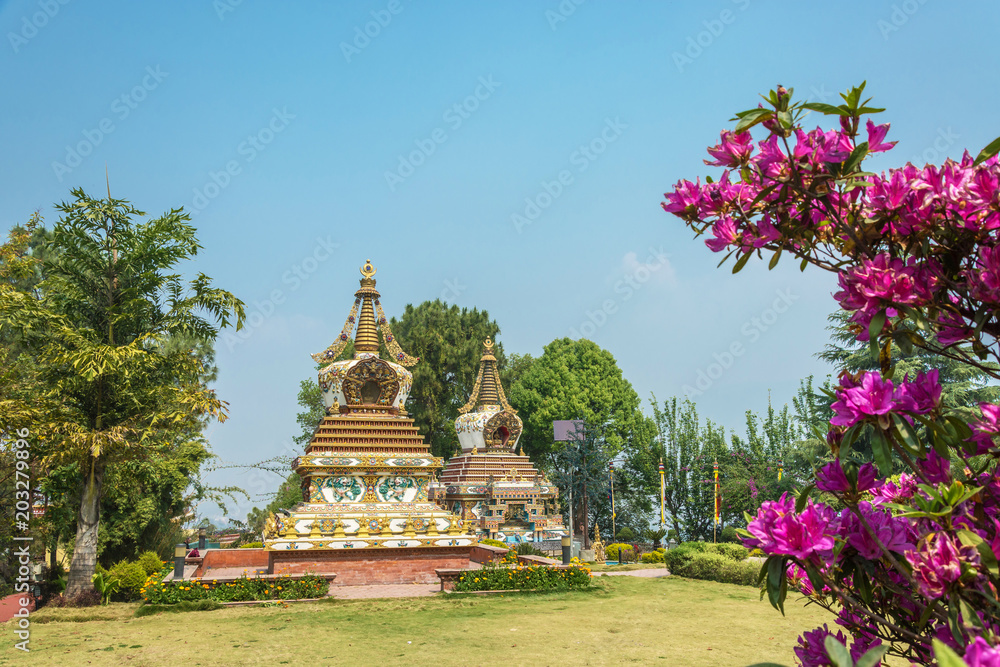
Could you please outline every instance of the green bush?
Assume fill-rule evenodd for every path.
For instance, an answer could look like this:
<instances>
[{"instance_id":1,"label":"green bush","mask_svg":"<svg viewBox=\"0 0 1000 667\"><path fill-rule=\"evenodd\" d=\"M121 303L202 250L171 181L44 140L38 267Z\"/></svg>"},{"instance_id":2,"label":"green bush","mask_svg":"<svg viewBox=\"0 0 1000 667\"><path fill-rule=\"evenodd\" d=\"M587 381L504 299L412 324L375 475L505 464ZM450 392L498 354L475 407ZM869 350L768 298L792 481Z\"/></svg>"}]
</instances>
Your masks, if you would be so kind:
<instances>
[{"instance_id":1,"label":"green bush","mask_svg":"<svg viewBox=\"0 0 1000 667\"><path fill-rule=\"evenodd\" d=\"M756 548L750 551L749 556L757 558L757 557L762 558L766 557L766 555L760 548Z\"/></svg>"},{"instance_id":2,"label":"green bush","mask_svg":"<svg viewBox=\"0 0 1000 667\"><path fill-rule=\"evenodd\" d=\"M326 595L329 584L325 578L312 575L308 575L298 579L283 577L277 579L243 578L227 583L215 583L186 581L172 582L161 582L159 573L147 579L143 592L143 599L150 604L173 604L184 601L215 600L220 602L319 598Z\"/></svg>"},{"instance_id":3,"label":"green bush","mask_svg":"<svg viewBox=\"0 0 1000 667\"><path fill-rule=\"evenodd\" d=\"M659 551L653 551L643 554L641 557L641 562L646 564L653 563L664 563L664 558L663 553Z\"/></svg>"},{"instance_id":4,"label":"green bush","mask_svg":"<svg viewBox=\"0 0 1000 667\"><path fill-rule=\"evenodd\" d=\"M710 545L710 551L726 557L735 561L742 561L747 559L749 555L749 550L741 545L728 543L720 543Z\"/></svg>"},{"instance_id":5,"label":"green bush","mask_svg":"<svg viewBox=\"0 0 1000 667\"><path fill-rule=\"evenodd\" d=\"M699 579L748 586L756 586L757 579L760 568L758 563L747 561L736 561L716 553L705 553L689 552L692 556L682 561L676 566L669 567L671 574L694 579Z\"/></svg>"},{"instance_id":6,"label":"green bush","mask_svg":"<svg viewBox=\"0 0 1000 667\"><path fill-rule=\"evenodd\" d=\"M147 579L146 570L137 562L131 562L123 560L113 566L109 572L109 576L118 581L118 586L112 597L117 600L124 601L133 601L141 598L141 592Z\"/></svg>"},{"instance_id":7,"label":"green bush","mask_svg":"<svg viewBox=\"0 0 1000 667\"><path fill-rule=\"evenodd\" d=\"M485 545L504 548L508 548L507 544L498 540L493 539L489 538L479 539L479 543Z\"/></svg>"},{"instance_id":8,"label":"green bush","mask_svg":"<svg viewBox=\"0 0 1000 667\"><path fill-rule=\"evenodd\" d=\"M621 542L630 542L635 540L635 532L631 529L627 527L623 527L623 528L619 530L615 538Z\"/></svg>"},{"instance_id":9,"label":"green bush","mask_svg":"<svg viewBox=\"0 0 1000 667\"><path fill-rule=\"evenodd\" d=\"M631 545L622 543L613 543L605 547L605 558L608 560L619 560L619 552L622 547L631 549Z\"/></svg>"},{"instance_id":10,"label":"green bush","mask_svg":"<svg viewBox=\"0 0 1000 667\"><path fill-rule=\"evenodd\" d=\"M516 545L515 549L517 554L521 555L546 556L545 552L542 551L529 542L521 542Z\"/></svg>"},{"instance_id":11,"label":"green bush","mask_svg":"<svg viewBox=\"0 0 1000 667\"><path fill-rule=\"evenodd\" d=\"M718 542L725 543L742 544L742 541L734 526L727 526L719 533Z\"/></svg>"},{"instance_id":12,"label":"green bush","mask_svg":"<svg viewBox=\"0 0 1000 667\"><path fill-rule=\"evenodd\" d=\"M147 576L160 571L164 565L158 554L152 551L146 551L140 555L136 562L144 571Z\"/></svg>"},{"instance_id":13,"label":"green bush","mask_svg":"<svg viewBox=\"0 0 1000 667\"><path fill-rule=\"evenodd\" d=\"M263 542L250 542L241 544L236 548L263 548Z\"/></svg>"},{"instance_id":14,"label":"green bush","mask_svg":"<svg viewBox=\"0 0 1000 667\"><path fill-rule=\"evenodd\" d=\"M590 568L582 565L574 565L565 569L547 566L518 566L508 567L492 563L484 565L482 569L463 573L457 580L454 591L459 592L505 590L562 590L589 587L591 582Z\"/></svg>"}]
</instances>

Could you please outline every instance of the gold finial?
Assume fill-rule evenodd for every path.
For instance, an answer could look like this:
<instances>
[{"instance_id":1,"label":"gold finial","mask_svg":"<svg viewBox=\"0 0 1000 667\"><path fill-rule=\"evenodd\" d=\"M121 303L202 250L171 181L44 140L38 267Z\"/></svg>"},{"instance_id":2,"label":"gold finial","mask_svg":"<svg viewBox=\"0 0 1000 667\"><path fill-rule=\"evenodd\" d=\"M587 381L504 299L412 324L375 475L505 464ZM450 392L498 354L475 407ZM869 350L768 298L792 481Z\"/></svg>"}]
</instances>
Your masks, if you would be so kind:
<instances>
[{"instance_id":1,"label":"gold finial","mask_svg":"<svg viewBox=\"0 0 1000 667\"><path fill-rule=\"evenodd\" d=\"M486 351L491 354L492 354L493 348L494 348L494 344L490 338L486 338L484 342L484 346Z\"/></svg>"},{"instance_id":2,"label":"gold finial","mask_svg":"<svg viewBox=\"0 0 1000 667\"><path fill-rule=\"evenodd\" d=\"M366 263L361 267L360 266L360 271L363 277L370 279L377 271L371 263L370 259L366 259Z\"/></svg>"}]
</instances>

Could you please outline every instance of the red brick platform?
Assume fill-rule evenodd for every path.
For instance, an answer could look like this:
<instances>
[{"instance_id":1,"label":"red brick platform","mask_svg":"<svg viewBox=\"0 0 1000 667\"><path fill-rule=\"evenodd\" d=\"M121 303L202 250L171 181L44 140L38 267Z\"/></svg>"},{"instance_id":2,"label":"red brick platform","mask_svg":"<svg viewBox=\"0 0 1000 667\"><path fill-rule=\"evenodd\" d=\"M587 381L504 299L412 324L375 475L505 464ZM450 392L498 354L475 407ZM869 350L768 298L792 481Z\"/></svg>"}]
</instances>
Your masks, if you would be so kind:
<instances>
[{"instance_id":1,"label":"red brick platform","mask_svg":"<svg viewBox=\"0 0 1000 667\"><path fill-rule=\"evenodd\" d=\"M376 549L354 549L270 551L268 571L276 574L337 573L336 585L432 584L439 582L435 570L445 568L466 568L470 566L470 546L449 547Z\"/></svg>"}]
</instances>

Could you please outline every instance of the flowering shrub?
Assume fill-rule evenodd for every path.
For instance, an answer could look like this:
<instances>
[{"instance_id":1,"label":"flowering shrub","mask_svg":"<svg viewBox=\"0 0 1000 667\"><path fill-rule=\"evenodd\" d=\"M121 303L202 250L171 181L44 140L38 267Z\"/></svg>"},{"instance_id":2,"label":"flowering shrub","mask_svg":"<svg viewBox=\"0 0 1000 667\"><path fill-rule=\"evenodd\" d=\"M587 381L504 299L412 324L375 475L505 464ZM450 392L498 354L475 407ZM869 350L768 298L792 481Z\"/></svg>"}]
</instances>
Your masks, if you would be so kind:
<instances>
[{"instance_id":1,"label":"flowering shrub","mask_svg":"<svg viewBox=\"0 0 1000 667\"><path fill-rule=\"evenodd\" d=\"M620 560L620 553L621 549L632 549L631 545L623 543L613 543L605 546L605 558L609 560L613 560L617 561Z\"/></svg>"},{"instance_id":2,"label":"flowering shrub","mask_svg":"<svg viewBox=\"0 0 1000 667\"><path fill-rule=\"evenodd\" d=\"M325 596L329 585L326 578L308 575L300 579L282 578L277 579L243 578L227 583L209 582L161 581L167 570L148 577L142 589L142 597L145 602L151 604L174 604L182 601L211 600L227 602L281 599L285 600L317 598Z\"/></svg>"},{"instance_id":3,"label":"flowering shrub","mask_svg":"<svg viewBox=\"0 0 1000 667\"><path fill-rule=\"evenodd\" d=\"M458 592L503 590L562 590L589 587L591 578L591 570L584 565L574 564L564 569L555 567L515 565L509 567L488 563L477 571L468 571L459 576L454 590Z\"/></svg>"},{"instance_id":4,"label":"flowering shrub","mask_svg":"<svg viewBox=\"0 0 1000 667\"><path fill-rule=\"evenodd\" d=\"M942 406L937 370L903 378L893 376L892 346L908 354L914 347L961 362L998 379L995 362L1000 356L1000 139L977 155L920 168L911 164L879 174L862 171L866 157L892 149L894 142L885 141L889 127L864 117L881 111L862 99L864 84L843 94L843 105L792 102L792 91L779 87L759 107L739 113L734 131L724 131L706 163L726 169L717 181L680 181L666 197L663 209L682 218L697 234L708 234L707 247L735 258L734 273L766 250L772 269L784 254L838 274L841 289L833 296L849 314L855 336L879 353L880 372L843 373L835 393L828 442L836 460L820 469L814 483L796 495L765 502L744 533L744 544L768 556L760 575L771 604L780 610L790 587L836 614L837 633L824 626L801 636L795 652L802 665L852 664L868 651L868 665L888 653L926 664L936 657L941 664L1000 665L1000 581L996 553L1000 546L1000 481L997 470L1000 406L984 403L973 421ZM808 110L837 118L837 128L806 130L801 123ZM864 461L853 446L861 434L869 434L874 461ZM833 495L844 509L838 511L811 498L813 488ZM896 482L887 478L895 462L907 469ZM767 135L755 142L750 130L759 124Z\"/></svg>"},{"instance_id":5,"label":"flowering shrub","mask_svg":"<svg viewBox=\"0 0 1000 667\"><path fill-rule=\"evenodd\" d=\"M640 559L642 563L646 564L659 563L663 563L664 561L663 553L659 551L654 551L647 553L643 554Z\"/></svg>"}]
</instances>

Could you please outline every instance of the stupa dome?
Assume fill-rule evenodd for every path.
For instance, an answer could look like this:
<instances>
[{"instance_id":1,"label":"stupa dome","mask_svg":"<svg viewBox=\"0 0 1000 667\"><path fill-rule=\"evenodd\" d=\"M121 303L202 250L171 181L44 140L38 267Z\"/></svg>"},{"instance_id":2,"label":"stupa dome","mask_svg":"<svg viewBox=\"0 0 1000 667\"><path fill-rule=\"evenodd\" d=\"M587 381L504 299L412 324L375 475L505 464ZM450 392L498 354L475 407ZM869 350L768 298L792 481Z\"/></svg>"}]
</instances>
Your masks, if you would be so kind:
<instances>
[{"instance_id":1,"label":"stupa dome","mask_svg":"<svg viewBox=\"0 0 1000 667\"><path fill-rule=\"evenodd\" d=\"M479 372L469 402L458 411L462 413L455 421L456 432L463 452L492 449L515 451L523 429L523 423L506 399L496 366L496 360L493 354L494 344L488 338L484 344L484 351L481 359Z\"/></svg>"},{"instance_id":2,"label":"stupa dome","mask_svg":"<svg viewBox=\"0 0 1000 667\"><path fill-rule=\"evenodd\" d=\"M369 260L361 269L362 277L354 304L338 339L323 352L312 355L316 362L321 363L336 359L347 345L356 325L358 330L354 338L354 357L348 360L334 361L320 370L318 378L325 406L330 412L346 411L356 406L375 406L392 408L405 414L405 403L412 386L412 373L404 367L415 364L418 360L402 351L392 333L381 306L374 276L376 270ZM395 361L381 359L379 355L379 333L386 346Z\"/></svg>"}]
</instances>

